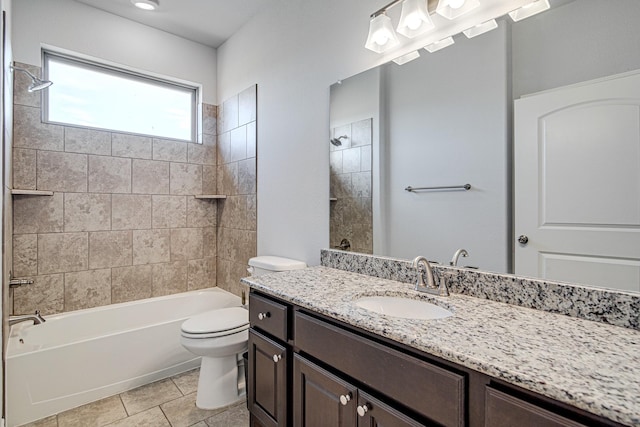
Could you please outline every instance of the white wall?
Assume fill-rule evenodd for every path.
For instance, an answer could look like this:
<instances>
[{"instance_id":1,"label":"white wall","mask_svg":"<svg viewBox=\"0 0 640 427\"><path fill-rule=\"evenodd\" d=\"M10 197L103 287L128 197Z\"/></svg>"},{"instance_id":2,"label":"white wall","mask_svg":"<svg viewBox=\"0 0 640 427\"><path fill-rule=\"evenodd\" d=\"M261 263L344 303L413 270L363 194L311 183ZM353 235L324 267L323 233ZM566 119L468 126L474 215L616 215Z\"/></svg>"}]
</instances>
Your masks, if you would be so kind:
<instances>
[{"instance_id":1,"label":"white wall","mask_svg":"<svg viewBox=\"0 0 640 427\"><path fill-rule=\"evenodd\" d=\"M319 250L329 244L329 86L339 80L377 65L379 57L363 48L367 35L369 14L385 4L384 0L317 1L301 0L293 2L284 2L255 18L218 49L218 93L222 100L254 82L258 87L258 255L272 254L300 259L310 264L319 264Z\"/></svg>"},{"instance_id":2,"label":"white wall","mask_svg":"<svg viewBox=\"0 0 640 427\"><path fill-rule=\"evenodd\" d=\"M574 1L523 21L513 26L513 94L516 99L522 95L633 70L640 69L640 56L637 52L640 45L640 33L638 27L640 20L640 0L575 0Z\"/></svg>"},{"instance_id":3,"label":"white wall","mask_svg":"<svg viewBox=\"0 0 640 427\"><path fill-rule=\"evenodd\" d=\"M124 65L135 69L159 74L203 85L202 102L217 104L216 81L216 53L214 49L94 8L72 0L20 0L15 2L13 9L13 34L14 60L24 63L41 66L41 45L46 44Z\"/></svg>"}]
</instances>

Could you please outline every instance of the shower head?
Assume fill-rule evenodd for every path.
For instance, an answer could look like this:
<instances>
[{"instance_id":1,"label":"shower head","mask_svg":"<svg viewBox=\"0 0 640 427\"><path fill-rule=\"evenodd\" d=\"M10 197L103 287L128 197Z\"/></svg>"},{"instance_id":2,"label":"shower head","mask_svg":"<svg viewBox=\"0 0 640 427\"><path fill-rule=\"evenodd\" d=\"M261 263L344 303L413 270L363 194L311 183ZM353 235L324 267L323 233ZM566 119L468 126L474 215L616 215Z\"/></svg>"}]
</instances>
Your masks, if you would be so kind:
<instances>
[{"instance_id":1,"label":"shower head","mask_svg":"<svg viewBox=\"0 0 640 427\"><path fill-rule=\"evenodd\" d=\"M21 71L27 74L31 78L32 82L27 89L29 93L39 91L48 87L52 85L53 82L46 80L41 79L33 75L32 73L25 69L11 65L10 67L12 71L14 70Z\"/></svg>"},{"instance_id":2,"label":"shower head","mask_svg":"<svg viewBox=\"0 0 640 427\"><path fill-rule=\"evenodd\" d=\"M329 141L335 146L341 146L342 144L341 139L345 139L349 138L345 135L344 135L337 138L333 138Z\"/></svg>"}]
</instances>

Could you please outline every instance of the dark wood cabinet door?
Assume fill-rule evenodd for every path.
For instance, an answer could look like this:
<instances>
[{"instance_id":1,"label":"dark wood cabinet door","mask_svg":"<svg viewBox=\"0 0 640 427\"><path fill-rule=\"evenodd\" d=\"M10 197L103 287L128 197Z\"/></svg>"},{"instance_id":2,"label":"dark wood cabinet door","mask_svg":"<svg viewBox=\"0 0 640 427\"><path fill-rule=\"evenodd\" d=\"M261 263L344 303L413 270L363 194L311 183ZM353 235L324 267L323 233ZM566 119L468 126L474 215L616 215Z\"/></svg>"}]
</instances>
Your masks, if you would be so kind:
<instances>
[{"instance_id":1,"label":"dark wood cabinet door","mask_svg":"<svg viewBox=\"0 0 640 427\"><path fill-rule=\"evenodd\" d=\"M293 363L294 389L293 411L294 427L356 427L356 402L357 391L355 387L296 354Z\"/></svg>"},{"instance_id":2,"label":"dark wood cabinet door","mask_svg":"<svg viewBox=\"0 0 640 427\"><path fill-rule=\"evenodd\" d=\"M289 357L286 347L250 329L249 334L249 365L248 392L249 410L256 417L259 424L265 427L287 427L287 366Z\"/></svg>"},{"instance_id":3,"label":"dark wood cabinet door","mask_svg":"<svg viewBox=\"0 0 640 427\"><path fill-rule=\"evenodd\" d=\"M429 425L420 423L410 418L393 408L385 404L364 392L359 391L357 411L358 415L358 427L425 427Z\"/></svg>"},{"instance_id":4,"label":"dark wood cabinet door","mask_svg":"<svg viewBox=\"0 0 640 427\"><path fill-rule=\"evenodd\" d=\"M505 393L491 388L486 388L486 399L485 422L485 427L510 427L514 426L523 427L585 427L585 425L571 420Z\"/></svg>"}]
</instances>

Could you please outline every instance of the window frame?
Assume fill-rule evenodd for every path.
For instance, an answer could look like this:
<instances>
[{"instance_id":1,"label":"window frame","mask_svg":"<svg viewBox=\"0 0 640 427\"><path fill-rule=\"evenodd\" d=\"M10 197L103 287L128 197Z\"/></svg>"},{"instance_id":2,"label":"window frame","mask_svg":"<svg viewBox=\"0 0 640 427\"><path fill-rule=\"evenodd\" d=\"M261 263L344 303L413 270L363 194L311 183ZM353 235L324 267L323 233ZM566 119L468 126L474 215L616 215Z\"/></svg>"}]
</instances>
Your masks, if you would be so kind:
<instances>
[{"instance_id":1,"label":"window frame","mask_svg":"<svg viewBox=\"0 0 640 427\"><path fill-rule=\"evenodd\" d=\"M142 82L160 87L185 90L191 93L191 99L190 103L191 115L190 138L186 139L172 138L168 136L156 135L140 133L124 130L88 126L84 125L49 120L49 90L42 91L42 106L41 111L43 123L97 130L108 132L145 136L153 138L199 143L198 133L200 116L197 109L199 102L201 86L147 74L120 66L109 64L95 60L80 57L47 49L42 49L42 74L44 79L49 79L49 59L53 58L54 60L89 70L109 74L134 81Z\"/></svg>"}]
</instances>

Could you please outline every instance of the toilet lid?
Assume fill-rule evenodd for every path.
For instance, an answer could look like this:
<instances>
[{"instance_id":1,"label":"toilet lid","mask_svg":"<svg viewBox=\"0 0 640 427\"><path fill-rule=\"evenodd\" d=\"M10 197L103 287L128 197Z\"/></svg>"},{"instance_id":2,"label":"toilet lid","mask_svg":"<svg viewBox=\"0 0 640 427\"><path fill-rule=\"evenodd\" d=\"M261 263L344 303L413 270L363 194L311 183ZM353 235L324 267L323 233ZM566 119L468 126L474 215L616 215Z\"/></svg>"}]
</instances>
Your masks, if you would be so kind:
<instances>
[{"instance_id":1,"label":"toilet lid","mask_svg":"<svg viewBox=\"0 0 640 427\"><path fill-rule=\"evenodd\" d=\"M248 310L241 307L226 308L211 310L197 315L187 320L183 323L181 328L183 332L190 334L210 334L216 332L221 332L234 330L248 325L249 319Z\"/></svg>"}]
</instances>

